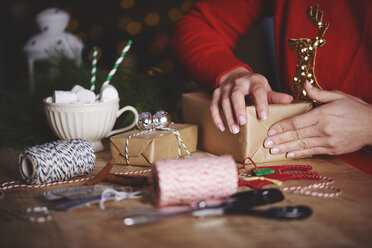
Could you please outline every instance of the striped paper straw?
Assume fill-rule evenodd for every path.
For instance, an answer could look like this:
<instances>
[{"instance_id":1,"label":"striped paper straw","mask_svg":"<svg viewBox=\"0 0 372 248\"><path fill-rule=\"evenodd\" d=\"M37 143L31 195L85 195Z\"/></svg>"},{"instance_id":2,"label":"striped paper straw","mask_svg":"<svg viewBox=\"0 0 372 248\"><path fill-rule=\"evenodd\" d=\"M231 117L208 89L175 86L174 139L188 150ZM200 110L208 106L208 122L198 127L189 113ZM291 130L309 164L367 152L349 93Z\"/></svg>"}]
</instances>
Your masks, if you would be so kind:
<instances>
[{"instance_id":1,"label":"striped paper straw","mask_svg":"<svg viewBox=\"0 0 372 248\"><path fill-rule=\"evenodd\" d=\"M92 65L91 78L91 85L90 89L93 93L95 89L96 75L96 68L97 62L98 48L95 46L93 49Z\"/></svg>"},{"instance_id":2,"label":"striped paper straw","mask_svg":"<svg viewBox=\"0 0 372 248\"><path fill-rule=\"evenodd\" d=\"M123 49L120 56L117 60L113 68L110 72L102 86L104 86L108 84L113 76L116 72L118 67L124 58L127 52L130 48L132 44L132 40L129 40L127 44Z\"/></svg>"}]
</instances>

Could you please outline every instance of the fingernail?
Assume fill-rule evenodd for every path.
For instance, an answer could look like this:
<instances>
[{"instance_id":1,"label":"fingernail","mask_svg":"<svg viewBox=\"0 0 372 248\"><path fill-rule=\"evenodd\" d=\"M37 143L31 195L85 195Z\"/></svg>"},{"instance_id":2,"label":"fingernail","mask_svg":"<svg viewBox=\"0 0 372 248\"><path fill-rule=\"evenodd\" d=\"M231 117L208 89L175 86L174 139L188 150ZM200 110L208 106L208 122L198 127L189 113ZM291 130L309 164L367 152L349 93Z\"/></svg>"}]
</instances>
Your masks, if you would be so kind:
<instances>
[{"instance_id":1,"label":"fingernail","mask_svg":"<svg viewBox=\"0 0 372 248\"><path fill-rule=\"evenodd\" d=\"M266 142L265 140L264 147L267 148L271 148L273 145L273 141L271 140L267 140Z\"/></svg>"},{"instance_id":2,"label":"fingernail","mask_svg":"<svg viewBox=\"0 0 372 248\"><path fill-rule=\"evenodd\" d=\"M271 136L277 134L276 130L274 129L272 129L268 131L268 135Z\"/></svg>"},{"instance_id":3,"label":"fingernail","mask_svg":"<svg viewBox=\"0 0 372 248\"><path fill-rule=\"evenodd\" d=\"M278 154L279 152L279 148L275 147L276 148L273 148L270 150L271 154Z\"/></svg>"},{"instance_id":4,"label":"fingernail","mask_svg":"<svg viewBox=\"0 0 372 248\"><path fill-rule=\"evenodd\" d=\"M288 152L290 153L287 153L287 157L290 158L296 157L294 156L296 155L292 152Z\"/></svg>"},{"instance_id":5,"label":"fingernail","mask_svg":"<svg viewBox=\"0 0 372 248\"><path fill-rule=\"evenodd\" d=\"M242 125L246 124L246 118L243 116L239 116L238 119L239 124Z\"/></svg>"},{"instance_id":6,"label":"fingernail","mask_svg":"<svg viewBox=\"0 0 372 248\"><path fill-rule=\"evenodd\" d=\"M223 124L218 124L218 126L217 126L220 131L222 132L226 129L225 128Z\"/></svg>"},{"instance_id":7,"label":"fingernail","mask_svg":"<svg viewBox=\"0 0 372 248\"><path fill-rule=\"evenodd\" d=\"M267 115L266 111L262 111L262 113L261 111L259 115L261 120L266 120L267 119Z\"/></svg>"},{"instance_id":8,"label":"fingernail","mask_svg":"<svg viewBox=\"0 0 372 248\"><path fill-rule=\"evenodd\" d=\"M233 134L237 134L239 131L239 127L235 124L231 127L231 131Z\"/></svg>"},{"instance_id":9,"label":"fingernail","mask_svg":"<svg viewBox=\"0 0 372 248\"><path fill-rule=\"evenodd\" d=\"M313 86L307 79L306 82L306 86L310 89L314 88L313 87Z\"/></svg>"}]
</instances>

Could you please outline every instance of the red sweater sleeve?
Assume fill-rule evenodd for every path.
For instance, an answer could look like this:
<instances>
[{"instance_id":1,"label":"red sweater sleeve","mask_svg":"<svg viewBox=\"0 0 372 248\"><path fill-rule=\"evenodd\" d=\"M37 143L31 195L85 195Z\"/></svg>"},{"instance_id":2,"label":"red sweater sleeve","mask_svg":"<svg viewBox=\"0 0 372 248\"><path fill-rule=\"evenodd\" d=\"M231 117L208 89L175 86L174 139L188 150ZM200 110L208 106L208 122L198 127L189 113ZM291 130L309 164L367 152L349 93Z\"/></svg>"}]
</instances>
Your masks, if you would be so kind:
<instances>
[{"instance_id":1,"label":"red sweater sleeve","mask_svg":"<svg viewBox=\"0 0 372 248\"><path fill-rule=\"evenodd\" d=\"M249 66L245 64L234 56L233 51L236 43L241 36L245 34L258 22L266 16L271 15L271 9L267 1L261 0L254 1L231 0L206 0L195 3L188 13L180 20L176 26L173 38L173 47L175 55L190 76L200 84L210 88L216 88L217 81L222 74L240 66L246 67L251 70Z\"/></svg>"}]
</instances>

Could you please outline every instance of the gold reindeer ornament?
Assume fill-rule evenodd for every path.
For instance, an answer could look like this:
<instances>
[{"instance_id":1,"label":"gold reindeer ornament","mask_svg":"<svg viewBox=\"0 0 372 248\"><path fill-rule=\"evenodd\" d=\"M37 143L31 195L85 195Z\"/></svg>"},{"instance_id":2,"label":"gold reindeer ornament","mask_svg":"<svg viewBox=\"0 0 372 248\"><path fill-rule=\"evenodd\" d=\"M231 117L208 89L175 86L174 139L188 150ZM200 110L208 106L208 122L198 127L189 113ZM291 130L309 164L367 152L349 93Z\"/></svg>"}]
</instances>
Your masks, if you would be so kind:
<instances>
[{"instance_id":1,"label":"gold reindeer ornament","mask_svg":"<svg viewBox=\"0 0 372 248\"><path fill-rule=\"evenodd\" d=\"M323 23L322 19L323 17L323 12L319 10L319 6L315 5L313 9L310 5L307 9L307 16L310 21L317 27L318 31L318 35L313 39L306 38L292 39L292 38L288 40L289 45L290 49L297 53L298 57L297 60L297 64L295 74L291 83L290 89L294 99L298 100L302 100L311 101L306 95L306 91L304 89L304 82L307 80L315 87L321 88L318 83L316 79L314 67L315 67L315 61L317 48L325 44L325 40L323 38L324 34L328 27L328 23Z\"/></svg>"}]
</instances>

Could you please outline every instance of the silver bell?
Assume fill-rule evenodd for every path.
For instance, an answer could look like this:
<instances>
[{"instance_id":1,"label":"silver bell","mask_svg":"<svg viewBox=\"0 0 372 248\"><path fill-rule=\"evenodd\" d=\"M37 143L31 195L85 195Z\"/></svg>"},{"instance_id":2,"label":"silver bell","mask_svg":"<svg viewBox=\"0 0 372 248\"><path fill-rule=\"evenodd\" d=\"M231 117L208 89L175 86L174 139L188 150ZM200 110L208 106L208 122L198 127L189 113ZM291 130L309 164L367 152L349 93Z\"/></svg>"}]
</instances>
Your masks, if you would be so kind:
<instances>
[{"instance_id":1,"label":"silver bell","mask_svg":"<svg viewBox=\"0 0 372 248\"><path fill-rule=\"evenodd\" d=\"M165 111L161 110L157 112L156 112L154 116L153 117L153 126L156 127L167 127L171 124L171 120L170 115Z\"/></svg>"},{"instance_id":2,"label":"silver bell","mask_svg":"<svg viewBox=\"0 0 372 248\"><path fill-rule=\"evenodd\" d=\"M141 130L147 130L152 128L153 122L153 117L151 113L149 112L144 112L140 114L139 114L137 122L137 127Z\"/></svg>"}]
</instances>

